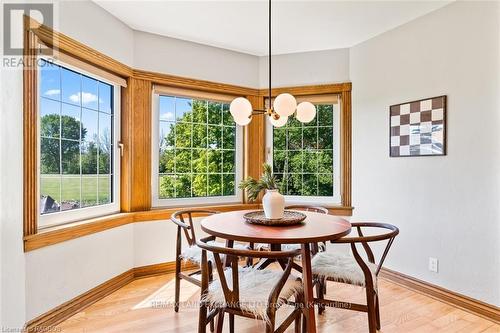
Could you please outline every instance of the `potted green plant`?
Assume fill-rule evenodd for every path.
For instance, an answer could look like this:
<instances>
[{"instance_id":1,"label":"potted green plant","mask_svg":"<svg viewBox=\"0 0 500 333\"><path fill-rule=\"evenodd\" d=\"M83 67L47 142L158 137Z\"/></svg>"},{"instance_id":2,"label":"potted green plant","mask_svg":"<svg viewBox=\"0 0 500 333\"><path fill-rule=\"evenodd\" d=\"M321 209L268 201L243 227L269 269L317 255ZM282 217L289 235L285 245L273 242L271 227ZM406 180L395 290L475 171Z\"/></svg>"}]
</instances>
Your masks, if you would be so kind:
<instances>
[{"instance_id":1,"label":"potted green plant","mask_svg":"<svg viewBox=\"0 0 500 333\"><path fill-rule=\"evenodd\" d=\"M264 172L259 180L256 180L251 177L249 177L240 183L239 188L245 190L248 198L251 202L256 200L261 191L266 190L262 200L265 217L271 219L279 219L283 218L285 201L283 195L279 193L278 187L279 185L270 165L264 162L263 167Z\"/></svg>"}]
</instances>

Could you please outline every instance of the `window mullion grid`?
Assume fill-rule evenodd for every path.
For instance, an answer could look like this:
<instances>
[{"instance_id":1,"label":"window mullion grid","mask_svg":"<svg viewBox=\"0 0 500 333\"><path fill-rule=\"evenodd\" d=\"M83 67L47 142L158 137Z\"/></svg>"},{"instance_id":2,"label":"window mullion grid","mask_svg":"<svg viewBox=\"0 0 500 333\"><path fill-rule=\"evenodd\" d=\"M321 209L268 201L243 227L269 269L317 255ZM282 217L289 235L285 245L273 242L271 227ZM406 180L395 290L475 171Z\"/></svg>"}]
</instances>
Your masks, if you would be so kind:
<instances>
[{"instance_id":1,"label":"window mullion grid","mask_svg":"<svg viewBox=\"0 0 500 333\"><path fill-rule=\"evenodd\" d=\"M83 144L81 135L82 131L83 108L80 105L80 123L79 144L79 167L80 173L79 177L80 181L80 208L84 207L83 206L83 180L82 176L83 172L82 161L82 154Z\"/></svg>"},{"instance_id":2,"label":"window mullion grid","mask_svg":"<svg viewBox=\"0 0 500 333\"><path fill-rule=\"evenodd\" d=\"M206 145L207 149L206 164L206 173L207 171L206 178L206 195L208 198L209 194L209 155L210 157L209 150L209 146L208 141L209 143L208 116L208 101L209 100L205 101L205 111L206 120L205 118L206 136Z\"/></svg>"},{"instance_id":3,"label":"window mullion grid","mask_svg":"<svg viewBox=\"0 0 500 333\"><path fill-rule=\"evenodd\" d=\"M301 165L301 195L303 195L304 191L304 125L305 124L301 123Z\"/></svg>"},{"instance_id":4,"label":"window mullion grid","mask_svg":"<svg viewBox=\"0 0 500 333\"><path fill-rule=\"evenodd\" d=\"M62 210L62 198L63 178L62 157L63 159L62 152L62 90L61 91L60 97L61 101L59 105L59 177L60 181L59 186L59 205L60 203L59 212L63 211ZM62 73L61 69L59 69L60 77L60 85L62 89L62 74Z\"/></svg>"},{"instance_id":5,"label":"window mullion grid","mask_svg":"<svg viewBox=\"0 0 500 333\"><path fill-rule=\"evenodd\" d=\"M317 112L316 115L317 119L316 120L316 143L315 147L316 153L316 195L320 196L319 195L319 112Z\"/></svg>"},{"instance_id":6,"label":"window mullion grid","mask_svg":"<svg viewBox=\"0 0 500 333\"><path fill-rule=\"evenodd\" d=\"M100 136L99 138L100 130L100 111L100 107L98 103L97 120L97 205L101 204L100 203L99 189L100 183ZM99 91L100 85L98 82L98 94L99 96ZM80 105L82 102L82 98L80 98Z\"/></svg>"},{"instance_id":7,"label":"window mullion grid","mask_svg":"<svg viewBox=\"0 0 500 333\"><path fill-rule=\"evenodd\" d=\"M288 194L289 192L289 184L288 186L289 181L288 177L289 171L289 148L288 150L289 144L289 133L288 124L287 127L285 129L285 154L285 158L286 164L284 169L285 174L284 177L286 180L286 189L285 193Z\"/></svg>"},{"instance_id":8,"label":"window mullion grid","mask_svg":"<svg viewBox=\"0 0 500 333\"><path fill-rule=\"evenodd\" d=\"M191 118L191 125L190 144L190 157L191 155L190 164L190 174L191 172L190 176L189 174L191 187L190 190L190 197L193 197L193 183L194 179L193 174L193 148L194 128L194 120L195 119ZM193 114L190 116L193 117Z\"/></svg>"},{"instance_id":9,"label":"window mullion grid","mask_svg":"<svg viewBox=\"0 0 500 333\"><path fill-rule=\"evenodd\" d=\"M334 130L336 125L335 122L335 118L334 114L335 110L334 111L334 106L333 104L331 105L332 109L332 149L331 147L332 155L332 175L331 173L332 181L332 196L336 195L335 194L335 186L338 186L335 182L336 177L334 176L336 172L338 172L335 167L335 161L336 157L335 152L334 146L335 148L335 138L336 140L335 130Z\"/></svg>"},{"instance_id":10,"label":"window mullion grid","mask_svg":"<svg viewBox=\"0 0 500 333\"><path fill-rule=\"evenodd\" d=\"M224 134L223 113L223 109L224 103L220 103L220 123L219 123L221 130L220 136L221 148L221 155L220 176L221 195L224 195L224 184L223 184L225 155L224 146Z\"/></svg>"},{"instance_id":11,"label":"window mullion grid","mask_svg":"<svg viewBox=\"0 0 500 333\"><path fill-rule=\"evenodd\" d=\"M174 162L174 174L172 175L172 179L174 198L178 197L177 196L175 183L177 175L177 129L176 131L177 126L174 126L173 130L174 132L174 156L173 154ZM174 124L178 125L177 124L177 97L174 97Z\"/></svg>"}]
</instances>

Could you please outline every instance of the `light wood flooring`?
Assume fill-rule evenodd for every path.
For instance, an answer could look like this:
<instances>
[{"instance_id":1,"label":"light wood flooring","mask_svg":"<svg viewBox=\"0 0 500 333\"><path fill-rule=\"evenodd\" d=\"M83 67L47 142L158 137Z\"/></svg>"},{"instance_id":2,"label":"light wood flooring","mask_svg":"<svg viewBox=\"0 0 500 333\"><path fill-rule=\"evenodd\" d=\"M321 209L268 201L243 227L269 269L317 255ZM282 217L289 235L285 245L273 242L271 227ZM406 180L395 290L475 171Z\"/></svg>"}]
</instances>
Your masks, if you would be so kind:
<instances>
[{"instance_id":1,"label":"light wood flooring","mask_svg":"<svg viewBox=\"0 0 500 333\"><path fill-rule=\"evenodd\" d=\"M170 274L136 280L60 324L57 328L64 332L87 332L112 333L116 332L159 333L185 333L197 331L198 311L195 303L199 297L198 288L183 281L181 287L181 301L186 303L179 313L175 313L171 305L174 299L174 287L173 274ZM500 333L500 325L397 285L381 278L379 284L381 299L382 333L430 332L435 333L454 332L472 333L476 332L493 333ZM367 332L367 319L366 314L341 309L327 308L325 314L317 317L318 332L361 333ZM364 302L363 288L328 282L328 296L341 300ZM236 333L264 332L263 326L257 322L249 319L236 318Z\"/></svg>"}]
</instances>

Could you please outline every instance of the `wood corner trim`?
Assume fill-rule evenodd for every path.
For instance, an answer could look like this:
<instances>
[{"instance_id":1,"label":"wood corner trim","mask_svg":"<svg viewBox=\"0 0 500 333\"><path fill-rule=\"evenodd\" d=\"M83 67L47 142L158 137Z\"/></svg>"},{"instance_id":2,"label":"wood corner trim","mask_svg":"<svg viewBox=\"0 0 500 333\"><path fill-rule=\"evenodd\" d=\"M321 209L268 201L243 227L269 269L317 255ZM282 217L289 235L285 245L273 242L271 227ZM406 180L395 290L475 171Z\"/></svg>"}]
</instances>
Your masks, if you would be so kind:
<instances>
[{"instance_id":1,"label":"wood corner trim","mask_svg":"<svg viewBox=\"0 0 500 333\"><path fill-rule=\"evenodd\" d=\"M133 72L132 68L74 39L43 24L42 24L30 17L27 17L27 29L32 32L38 39L42 43L46 46L55 50L55 51L64 53L76 58L77 59L91 64L99 68L125 78L132 76Z\"/></svg>"},{"instance_id":2,"label":"wood corner trim","mask_svg":"<svg viewBox=\"0 0 500 333\"><path fill-rule=\"evenodd\" d=\"M451 305L494 322L500 325L500 308L452 291L446 289L412 277L386 268L382 268L380 276L392 282L422 294Z\"/></svg>"},{"instance_id":3,"label":"wood corner trim","mask_svg":"<svg viewBox=\"0 0 500 333\"><path fill-rule=\"evenodd\" d=\"M24 28L23 77L23 145L24 149L23 158L23 235L31 235L37 233L38 218L38 166L38 127L32 124L37 124L38 110L38 101L35 94L38 90L38 79L36 61L36 46L38 42L37 38L30 29L32 23L29 17L23 16Z\"/></svg>"},{"instance_id":4,"label":"wood corner trim","mask_svg":"<svg viewBox=\"0 0 500 333\"><path fill-rule=\"evenodd\" d=\"M284 87L280 87L272 88L271 93L272 97L273 97L286 92L296 96L318 95L329 94L341 94L345 92L350 92L352 89L352 82L343 82L341 83L323 84L302 86ZM269 93L268 89L259 89L257 94L261 97L267 97Z\"/></svg>"},{"instance_id":5,"label":"wood corner trim","mask_svg":"<svg viewBox=\"0 0 500 333\"><path fill-rule=\"evenodd\" d=\"M175 261L171 261L173 262L168 262L143 266L139 267L133 268L134 276L135 279L173 273L175 272ZM191 262L187 261L182 261L181 268L182 271L187 270L191 270L199 268L199 266Z\"/></svg>"},{"instance_id":6,"label":"wood corner trim","mask_svg":"<svg viewBox=\"0 0 500 333\"><path fill-rule=\"evenodd\" d=\"M344 216L352 216L352 213L354 209L354 207L346 206L334 206L330 207L327 207L328 210L331 215Z\"/></svg>"},{"instance_id":7,"label":"wood corner trim","mask_svg":"<svg viewBox=\"0 0 500 333\"><path fill-rule=\"evenodd\" d=\"M143 70L137 69L133 69L133 77L139 79L150 81L156 84L164 85L170 87L186 88L192 90L196 90L208 92L221 93L236 96L259 95L259 90L257 89L234 85L232 84L220 83L206 80L194 79L178 76Z\"/></svg>"}]
</instances>

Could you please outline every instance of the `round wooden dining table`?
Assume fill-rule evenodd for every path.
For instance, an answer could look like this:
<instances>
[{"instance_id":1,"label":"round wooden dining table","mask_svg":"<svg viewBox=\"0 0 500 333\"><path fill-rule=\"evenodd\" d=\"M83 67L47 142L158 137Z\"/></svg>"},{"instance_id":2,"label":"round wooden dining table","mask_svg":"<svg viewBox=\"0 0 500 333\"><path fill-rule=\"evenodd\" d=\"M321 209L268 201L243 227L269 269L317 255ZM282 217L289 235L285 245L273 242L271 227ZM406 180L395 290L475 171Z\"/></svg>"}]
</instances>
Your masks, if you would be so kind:
<instances>
[{"instance_id":1,"label":"round wooden dining table","mask_svg":"<svg viewBox=\"0 0 500 333\"><path fill-rule=\"evenodd\" d=\"M235 241L253 243L280 244L301 244L302 280L304 285L305 315L307 332L312 333L316 333L316 327L313 292L313 282L311 268L311 259L310 244L313 243L335 240L349 234L351 230L351 224L346 220L337 216L329 215L314 212L300 211L307 216L303 223L292 226L268 226L251 224L245 221L244 214L250 212L250 210L244 210L215 214L204 218L201 222L201 229L210 235L225 239L227 246L232 247Z\"/></svg>"}]
</instances>

